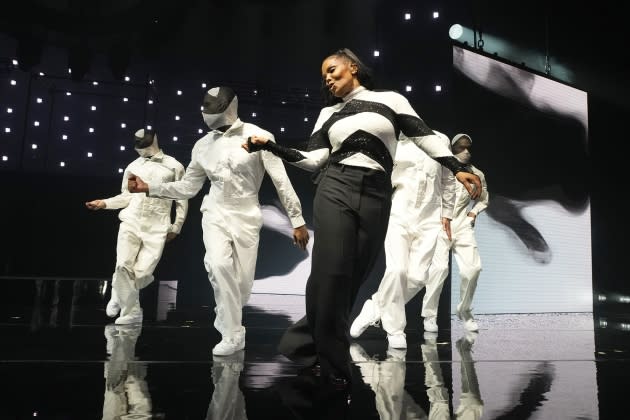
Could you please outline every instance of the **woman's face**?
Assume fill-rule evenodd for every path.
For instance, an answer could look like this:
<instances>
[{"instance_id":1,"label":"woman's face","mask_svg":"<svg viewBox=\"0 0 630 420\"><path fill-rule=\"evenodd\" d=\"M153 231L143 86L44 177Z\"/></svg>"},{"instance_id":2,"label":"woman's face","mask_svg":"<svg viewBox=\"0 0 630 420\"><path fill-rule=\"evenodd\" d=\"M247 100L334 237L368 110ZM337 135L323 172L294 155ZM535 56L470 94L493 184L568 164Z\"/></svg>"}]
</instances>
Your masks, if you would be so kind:
<instances>
[{"instance_id":1,"label":"woman's face","mask_svg":"<svg viewBox=\"0 0 630 420\"><path fill-rule=\"evenodd\" d=\"M321 70L322 72L322 77L326 86L335 97L343 97L361 84L356 77L357 70L357 66L344 57L332 56L323 61Z\"/></svg>"}]
</instances>

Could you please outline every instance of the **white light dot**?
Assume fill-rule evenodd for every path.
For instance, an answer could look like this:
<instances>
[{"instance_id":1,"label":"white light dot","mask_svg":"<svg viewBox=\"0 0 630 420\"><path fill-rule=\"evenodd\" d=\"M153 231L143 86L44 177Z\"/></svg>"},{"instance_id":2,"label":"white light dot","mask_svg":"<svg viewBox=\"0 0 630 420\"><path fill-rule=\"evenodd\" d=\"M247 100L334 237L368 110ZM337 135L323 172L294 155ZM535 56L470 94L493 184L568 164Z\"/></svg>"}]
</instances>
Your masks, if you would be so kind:
<instances>
[{"instance_id":1,"label":"white light dot","mask_svg":"<svg viewBox=\"0 0 630 420\"><path fill-rule=\"evenodd\" d=\"M6 132L4 133L9 133L11 132L11 128L7 127L6 126L4 130Z\"/></svg>"},{"instance_id":2,"label":"white light dot","mask_svg":"<svg viewBox=\"0 0 630 420\"><path fill-rule=\"evenodd\" d=\"M38 103L42 103L43 102L42 98L36 98L36 102Z\"/></svg>"},{"instance_id":3,"label":"white light dot","mask_svg":"<svg viewBox=\"0 0 630 420\"><path fill-rule=\"evenodd\" d=\"M13 59L12 62L13 65L16 66L19 64L18 61L19 60Z\"/></svg>"},{"instance_id":4,"label":"white light dot","mask_svg":"<svg viewBox=\"0 0 630 420\"><path fill-rule=\"evenodd\" d=\"M153 100L148 100L148 103L149 105L153 104Z\"/></svg>"},{"instance_id":5,"label":"white light dot","mask_svg":"<svg viewBox=\"0 0 630 420\"><path fill-rule=\"evenodd\" d=\"M286 101L283 100L281 103L284 105L286 104Z\"/></svg>"},{"instance_id":6,"label":"white light dot","mask_svg":"<svg viewBox=\"0 0 630 420\"><path fill-rule=\"evenodd\" d=\"M202 83L201 86L202 88L206 88L207 86L207 84L206 83Z\"/></svg>"},{"instance_id":7,"label":"white light dot","mask_svg":"<svg viewBox=\"0 0 630 420\"><path fill-rule=\"evenodd\" d=\"M91 109L93 111L97 110L96 109L96 106L93 106L92 104Z\"/></svg>"},{"instance_id":8,"label":"white light dot","mask_svg":"<svg viewBox=\"0 0 630 420\"><path fill-rule=\"evenodd\" d=\"M175 120L179 121L180 120L180 116L176 115L175 116Z\"/></svg>"},{"instance_id":9,"label":"white light dot","mask_svg":"<svg viewBox=\"0 0 630 420\"><path fill-rule=\"evenodd\" d=\"M200 134L204 132L203 131L202 129L198 129L198 133Z\"/></svg>"},{"instance_id":10,"label":"white light dot","mask_svg":"<svg viewBox=\"0 0 630 420\"><path fill-rule=\"evenodd\" d=\"M253 94L256 95L258 94L258 90L256 88L254 91L253 89Z\"/></svg>"},{"instance_id":11,"label":"white light dot","mask_svg":"<svg viewBox=\"0 0 630 420\"><path fill-rule=\"evenodd\" d=\"M65 121L69 121L69 116L64 116L63 119Z\"/></svg>"},{"instance_id":12,"label":"white light dot","mask_svg":"<svg viewBox=\"0 0 630 420\"><path fill-rule=\"evenodd\" d=\"M433 18L436 19L439 17L439 13L438 11L434 11L433 14Z\"/></svg>"},{"instance_id":13,"label":"white light dot","mask_svg":"<svg viewBox=\"0 0 630 420\"><path fill-rule=\"evenodd\" d=\"M182 91L181 90L177 90L177 95L182 95Z\"/></svg>"},{"instance_id":14,"label":"white light dot","mask_svg":"<svg viewBox=\"0 0 630 420\"><path fill-rule=\"evenodd\" d=\"M304 122L308 122L308 117L304 117Z\"/></svg>"},{"instance_id":15,"label":"white light dot","mask_svg":"<svg viewBox=\"0 0 630 420\"><path fill-rule=\"evenodd\" d=\"M442 89L441 85L435 85L435 90L436 92L440 92Z\"/></svg>"},{"instance_id":16,"label":"white light dot","mask_svg":"<svg viewBox=\"0 0 630 420\"><path fill-rule=\"evenodd\" d=\"M281 132L285 132L285 128L283 127L281 127L280 130Z\"/></svg>"},{"instance_id":17,"label":"white light dot","mask_svg":"<svg viewBox=\"0 0 630 420\"><path fill-rule=\"evenodd\" d=\"M121 128L126 128L126 123L121 123Z\"/></svg>"},{"instance_id":18,"label":"white light dot","mask_svg":"<svg viewBox=\"0 0 630 420\"><path fill-rule=\"evenodd\" d=\"M8 109L7 107L7 113L12 113L13 111L13 109L9 107Z\"/></svg>"},{"instance_id":19,"label":"white light dot","mask_svg":"<svg viewBox=\"0 0 630 420\"><path fill-rule=\"evenodd\" d=\"M123 173L123 169L122 168L118 168L118 173Z\"/></svg>"},{"instance_id":20,"label":"white light dot","mask_svg":"<svg viewBox=\"0 0 630 420\"><path fill-rule=\"evenodd\" d=\"M69 137L65 134L62 135L62 140L67 140L68 138Z\"/></svg>"},{"instance_id":21,"label":"white light dot","mask_svg":"<svg viewBox=\"0 0 630 420\"><path fill-rule=\"evenodd\" d=\"M61 166L59 167L65 167L65 162L61 161L59 165Z\"/></svg>"},{"instance_id":22,"label":"white light dot","mask_svg":"<svg viewBox=\"0 0 630 420\"><path fill-rule=\"evenodd\" d=\"M96 85L97 87L98 83L97 81L93 81L92 83L95 87Z\"/></svg>"},{"instance_id":23,"label":"white light dot","mask_svg":"<svg viewBox=\"0 0 630 420\"><path fill-rule=\"evenodd\" d=\"M374 50L373 54L375 58L376 57L379 57L380 55L380 51L378 50Z\"/></svg>"},{"instance_id":24,"label":"white light dot","mask_svg":"<svg viewBox=\"0 0 630 420\"><path fill-rule=\"evenodd\" d=\"M404 19L406 20L410 20L411 18L411 13L405 13L404 15Z\"/></svg>"},{"instance_id":25,"label":"white light dot","mask_svg":"<svg viewBox=\"0 0 630 420\"><path fill-rule=\"evenodd\" d=\"M38 147L38 145L36 144L32 144L31 146L33 150L37 149Z\"/></svg>"},{"instance_id":26,"label":"white light dot","mask_svg":"<svg viewBox=\"0 0 630 420\"><path fill-rule=\"evenodd\" d=\"M128 98L127 97L123 97L123 102L128 102Z\"/></svg>"},{"instance_id":27,"label":"white light dot","mask_svg":"<svg viewBox=\"0 0 630 420\"><path fill-rule=\"evenodd\" d=\"M177 136L173 136L172 140L174 141L178 141L178 137Z\"/></svg>"},{"instance_id":28,"label":"white light dot","mask_svg":"<svg viewBox=\"0 0 630 420\"><path fill-rule=\"evenodd\" d=\"M411 92L412 90L412 86L408 85L405 86L405 91L407 92Z\"/></svg>"},{"instance_id":29,"label":"white light dot","mask_svg":"<svg viewBox=\"0 0 630 420\"><path fill-rule=\"evenodd\" d=\"M39 121L34 121L35 122L33 123L35 127L36 125L36 127L40 125Z\"/></svg>"},{"instance_id":30,"label":"white light dot","mask_svg":"<svg viewBox=\"0 0 630 420\"><path fill-rule=\"evenodd\" d=\"M10 84L14 86L18 83L14 80L11 80L10 83Z\"/></svg>"},{"instance_id":31,"label":"white light dot","mask_svg":"<svg viewBox=\"0 0 630 420\"><path fill-rule=\"evenodd\" d=\"M71 92L67 91L66 94L66 96L71 96Z\"/></svg>"},{"instance_id":32,"label":"white light dot","mask_svg":"<svg viewBox=\"0 0 630 420\"><path fill-rule=\"evenodd\" d=\"M44 76L46 75L42 72L39 72L39 76Z\"/></svg>"},{"instance_id":33,"label":"white light dot","mask_svg":"<svg viewBox=\"0 0 630 420\"><path fill-rule=\"evenodd\" d=\"M4 155L2 157L3 162L4 161L8 161L8 156Z\"/></svg>"},{"instance_id":34,"label":"white light dot","mask_svg":"<svg viewBox=\"0 0 630 420\"><path fill-rule=\"evenodd\" d=\"M68 73L71 74L72 73L72 69L70 68L68 68Z\"/></svg>"},{"instance_id":35,"label":"white light dot","mask_svg":"<svg viewBox=\"0 0 630 420\"><path fill-rule=\"evenodd\" d=\"M257 117L257 113L256 112L252 112L251 116L253 117Z\"/></svg>"},{"instance_id":36,"label":"white light dot","mask_svg":"<svg viewBox=\"0 0 630 420\"><path fill-rule=\"evenodd\" d=\"M146 128L147 130L151 130L152 128L152 126L151 125L147 125Z\"/></svg>"},{"instance_id":37,"label":"white light dot","mask_svg":"<svg viewBox=\"0 0 630 420\"><path fill-rule=\"evenodd\" d=\"M203 106L200 106L200 110L203 111Z\"/></svg>"},{"instance_id":38,"label":"white light dot","mask_svg":"<svg viewBox=\"0 0 630 420\"><path fill-rule=\"evenodd\" d=\"M149 84L153 85L154 84L154 80L152 78L149 82Z\"/></svg>"},{"instance_id":39,"label":"white light dot","mask_svg":"<svg viewBox=\"0 0 630 420\"><path fill-rule=\"evenodd\" d=\"M90 158L93 156L92 152L87 152L87 157Z\"/></svg>"},{"instance_id":40,"label":"white light dot","mask_svg":"<svg viewBox=\"0 0 630 420\"><path fill-rule=\"evenodd\" d=\"M94 128L90 127L88 131L91 133L95 132L94 131Z\"/></svg>"},{"instance_id":41,"label":"white light dot","mask_svg":"<svg viewBox=\"0 0 630 420\"><path fill-rule=\"evenodd\" d=\"M129 82L130 81L130 77L129 76L125 76L124 79L125 81Z\"/></svg>"},{"instance_id":42,"label":"white light dot","mask_svg":"<svg viewBox=\"0 0 630 420\"><path fill-rule=\"evenodd\" d=\"M125 146L120 145L122 146L120 146L120 151L125 151L126 150Z\"/></svg>"}]
</instances>

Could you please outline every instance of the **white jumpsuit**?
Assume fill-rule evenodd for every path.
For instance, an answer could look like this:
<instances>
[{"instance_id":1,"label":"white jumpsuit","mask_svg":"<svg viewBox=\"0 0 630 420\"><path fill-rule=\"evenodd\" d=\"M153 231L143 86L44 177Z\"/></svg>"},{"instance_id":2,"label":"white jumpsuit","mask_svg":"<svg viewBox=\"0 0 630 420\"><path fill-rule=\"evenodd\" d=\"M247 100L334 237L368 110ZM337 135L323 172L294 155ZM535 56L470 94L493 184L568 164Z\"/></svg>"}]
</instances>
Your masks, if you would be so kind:
<instances>
[{"instance_id":1,"label":"white jumpsuit","mask_svg":"<svg viewBox=\"0 0 630 420\"><path fill-rule=\"evenodd\" d=\"M392 181L395 189L392 200L392 206L385 243L386 269L378 290L371 298L380 312L383 329L390 335L403 334L406 325L405 304L424 287L438 237L442 230L441 217L452 218L452 212L455 195L455 178L450 171L428 156L409 140L401 140L397 146ZM448 138L442 137L447 145Z\"/></svg>"},{"instance_id":2,"label":"white jumpsuit","mask_svg":"<svg viewBox=\"0 0 630 420\"><path fill-rule=\"evenodd\" d=\"M139 303L139 290L147 286L154 280L153 273L162 255L168 232L179 233L186 218L188 209L188 200L176 200L176 210L175 221L171 223L171 211L174 200L148 197L144 194L133 194L128 191L128 175L133 174L151 182L169 182L181 179L184 174L184 166L172 157L164 154L161 150L150 158L139 157L128 165L124 172L121 190L121 194L104 200L108 210L124 208L119 214L120 224L117 242L115 270L113 276L113 288L121 307L121 316L136 314L141 310Z\"/></svg>"},{"instance_id":3,"label":"white jumpsuit","mask_svg":"<svg viewBox=\"0 0 630 420\"><path fill-rule=\"evenodd\" d=\"M461 183L456 185L456 198L453 219L451 223L452 240L450 242L444 233L440 233L429 272L429 280L423 304L422 317L437 316L437 305L441 291L449 270L449 250L452 249L459 271L461 280L458 310L463 313L471 310L471 305L481 268L481 262L474 233L474 218L467 216L470 212L477 215L487 208L489 197L486 181L483 172L471 165L472 171L481 178L482 192L470 210L468 209L472 201L469 195Z\"/></svg>"},{"instance_id":4,"label":"white jumpsuit","mask_svg":"<svg viewBox=\"0 0 630 420\"><path fill-rule=\"evenodd\" d=\"M203 238L206 251L204 262L214 292L216 317L214 324L224 339L232 338L244 332L242 325L242 308L247 303L253 286L262 216L258 198L258 194L265 172L269 174L294 229L304 225L300 202L287 175L283 162L271 153L263 151L250 154L241 147L248 137L256 135L273 140L273 136L255 125L237 119L225 133L214 129L195 143L190 162L181 181L162 184L149 181L149 195L155 197L167 197L175 199L186 199L194 197L202 188L206 179L210 180L211 186L201 205Z\"/></svg>"}]
</instances>

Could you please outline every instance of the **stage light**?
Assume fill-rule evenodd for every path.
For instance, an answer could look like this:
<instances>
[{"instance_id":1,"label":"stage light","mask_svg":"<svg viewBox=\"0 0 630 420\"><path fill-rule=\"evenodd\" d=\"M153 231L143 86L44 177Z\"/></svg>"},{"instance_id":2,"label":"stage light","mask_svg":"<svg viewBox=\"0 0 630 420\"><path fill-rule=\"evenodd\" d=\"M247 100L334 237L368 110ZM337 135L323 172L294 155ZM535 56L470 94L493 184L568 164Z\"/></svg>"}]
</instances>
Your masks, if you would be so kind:
<instances>
[{"instance_id":1,"label":"stage light","mask_svg":"<svg viewBox=\"0 0 630 420\"><path fill-rule=\"evenodd\" d=\"M10 84L13 86L15 86L17 84L16 80L12 80L14 79L10 80Z\"/></svg>"},{"instance_id":2,"label":"stage light","mask_svg":"<svg viewBox=\"0 0 630 420\"><path fill-rule=\"evenodd\" d=\"M71 74L72 74L72 69L70 68L68 68L68 73Z\"/></svg>"},{"instance_id":3,"label":"stage light","mask_svg":"<svg viewBox=\"0 0 630 420\"><path fill-rule=\"evenodd\" d=\"M65 116L64 115L63 120L67 122L68 120L69 122L69 116Z\"/></svg>"},{"instance_id":4,"label":"stage light","mask_svg":"<svg viewBox=\"0 0 630 420\"><path fill-rule=\"evenodd\" d=\"M38 148L38 145L36 144L32 144L31 147L34 151L35 150Z\"/></svg>"},{"instance_id":5,"label":"stage light","mask_svg":"<svg viewBox=\"0 0 630 420\"><path fill-rule=\"evenodd\" d=\"M36 98L36 102L38 103L42 103L43 102L42 98Z\"/></svg>"},{"instance_id":6,"label":"stage light","mask_svg":"<svg viewBox=\"0 0 630 420\"><path fill-rule=\"evenodd\" d=\"M175 116L175 120L178 121L180 120L180 116L176 115Z\"/></svg>"},{"instance_id":7,"label":"stage light","mask_svg":"<svg viewBox=\"0 0 630 420\"><path fill-rule=\"evenodd\" d=\"M153 104L153 100L148 100L148 104L151 105Z\"/></svg>"},{"instance_id":8,"label":"stage light","mask_svg":"<svg viewBox=\"0 0 630 420\"><path fill-rule=\"evenodd\" d=\"M433 18L435 19L439 18L439 13L438 11L434 11L433 14Z\"/></svg>"},{"instance_id":9,"label":"stage light","mask_svg":"<svg viewBox=\"0 0 630 420\"><path fill-rule=\"evenodd\" d=\"M66 96L71 96L71 92L67 91L66 94Z\"/></svg>"},{"instance_id":10,"label":"stage light","mask_svg":"<svg viewBox=\"0 0 630 420\"><path fill-rule=\"evenodd\" d=\"M61 161L59 165L61 166L59 167L65 167L65 162Z\"/></svg>"},{"instance_id":11,"label":"stage light","mask_svg":"<svg viewBox=\"0 0 630 420\"><path fill-rule=\"evenodd\" d=\"M34 121L34 123L33 123L35 127L38 127L40 125L39 121Z\"/></svg>"},{"instance_id":12,"label":"stage light","mask_svg":"<svg viewBox=\"0 0 630 420\"><path fill-rule=\"evenodd\" d=\"M123 100L123 102L128 102L128 98L126 97L124 97Z\"/></svg>"},{"instance_id":13,"label":"stage light","mask_svg":"<svg viewBox=\"0 0 630 420\"><path fill-rule=\"evenodd\" d=\"M14 66L18 66L19 62L18 64L18 60L14 59L13 58L12 63Z\"/></svg>"},{"instance_id":14,"label":"stage light","mask_svg":"<svg viewBox=\"0 0 630 420\"><path fill-rule=\"evenodd\" d=\"M8 161L8 156L4 155L2 157L3 162L4 161Z\"/></svg>"},{"instance_id":15,"label":"stage light","mask_svg":"<svg viewBox=\"0 0 630 420\"><path fill-rule=\"evenodd\" d=\"M405 86L405 91L407 92L411 92L412 90L412 86L408 85Z\"/></svg>"},{"instance_id":16,"label":"stage light","mask_svg":"<svg viewBox=\"0 0 630 420\"><path fill-rule=\"evenodd\" d=\"M124 79L125 81L129 82L130 81L130 77L129 76L125 76Z\"/></svg>"},{"instance_id":17,"label":"stage light","mask_svg":"<svg viewBox=\"0 0 630 420\"><path fill-rule=\"evenodd\" d=\"M305 93L305 97L309 97L309 94L307 93Z\"/></svg>"},{"instance_id":18,"label":"stage light","mask_svg":"<svg viewBox=\"0 0 630 420\"><path fill-rule=\"evenodd\" d=\"M121 128L126 128L126 123L121 123Z\"/></svg>"},{"instance_id":19,"label":"stage light","mask_svg":"<svg viewBox=\"0 0 630 420\"><path fill-rule=\"evenodd\" d=\"M203 131L202 129L198 129L198 133L200 134L204 132Z\"/></svg>"},{"instance_id":20,"label":"stage light","mask_svg":"<svg viewBox=\"0 0 630 420\"><path fill-rule=\"evenodd\" d=\"M375 57L379 57L380 55L380 51L378 50L374 50L373 52L373 56Z\"/></svg>"},{"instance_id":21,"label":"stage light","mask_svg":"<svg viewBox=\"0 0 630 420\"><path fill-rule=\"evenodd\" d=\"M281 127L280 130L281 132L285 132L285 128L283 127Z\"/></svg>"},{"instance_id":22,"label":"stage light","mask_svg":"<svg viewBox=\"0 0 630 420\"><path fill-rule=\"evenodd\" d=\"M437 92L441 92L442 90L442 89L441 85L435 85L435 91Z\"/></svg>"},{"instance_id":23,"label":"stage light","mask_svg":"<svg viewBox=\"0 0 630 420\"><path fill-rule=\"evenodd\" d=\"M5 132L6 133L11 133L11 128L7 127L6 126L4 130Z\"/></svg>"},{"instance_id":24,"label":"stage light","mask_svg":"<svg viewBox=\"0 0 630 420\"><path fill-rule=\"evenodd\" d=\"M122 146L120 146L120 151L125 151L126 150L125 146L120 145Z\"/></svg>"},{"instance_id":25,"label":"stage light","mask_svg":"<svg viewBox=\"0 0 630 420\"><path fill-rule=\"evenodd\" d=\"M146 128L148 130L152 130L152 126L151 125L147 125Z\"/></svg>"},{"instance_id":26,"label":"stage light","mask_svg":"<svg viewBox=\"0 0 630 420\"><path fill-rule=\"evenodd\" d=\"M13 109L11 108L7 108L7 113L12 113L13 111Z\"/></svg>"},{"instance_id":27,"label":"stage light","mask_svg":"<svg viewBox=\"0 0 630 420\"><path fill-rule=\"evenodd\" d=\"M92 83L95 87L96 85L97 87L98 83L97 81L93 81Z\"/></svg>"},{"instance_id":28,"label":"stage light","mask_svg":"<svg viewBox=\"0 0 630 420\"><path fill-rule=\"evenodd\" d=\"M93 157L93 156L92 152L87 152L87 157L89 158Z\"/></svg>"},{"instance_id":29,"label":"stage light","mask_svg":"<svg viewBox=\"0 0 630 420\"><path fill-rule=\"evenodd\" d=\"M308 122L308 120L309 122L308 117L304 117L304 122Z\"/></svg>"},{"instance_id":30,"label":"stage light","mask_svg":"<svg viewBox=\"0 0 630 420\"><path fill-rule=\"evenodd\" d=\"M182 95L182 91L181 90L177 90L177 95L180 96Z\"/></svg>"},{"instance_id":31,"label":"stage light","mask_svg":"<svg viewBox=\"0 0 630 420\"><path fill-rule=\"evenodd\" d=\"M256 116L257 118L257 113L256 112L252 112L251 116L255 118Z\"/></svg>"},{"instance_id":32,"label":"stage light","mask_svg":"<svg viewBox=\"0 0 630 420\"><path fill-rule=\"evenodd\" d=\"M62 137L62 140L67 140L68 138L69 137L65 134L64 134L60 137Z\"/></svg>"},{"instance_id":33,"label":"stage light","mask_svg":"<svg viewBox=\"0 0 630 420\"><path fill-rule=\"evenodd\" d=\"M91 109L92 111L96 111L96 106L93 106L92 104Z\"/></svg>"},{"instance_id":34,"label":"stage light","mask_svg":"<svg viewBox=\"0 0 630 420\"><path fill-rule=\"evenodd\" d=\"M45 73L41 72L39 72L39 76L43 77L44 75L45 77Z\"/></svg>"},{"instance_id":35,"label":"stage light","mask_svg":"<svg viewBox=\"0 0 630 420\"><path fill-rule=\"evenodd\" d=\"M202 88L206 88L207 87L206 83L202 83L201 86Z\"/></svg>"},{"instance_id":36,"label":"stage light","mask_svg":"<svg viewBox=\"0 0 630 420\"><path fill-rule=\"evenodd\" d=\"M405 13L404 16L404 20L408 20L407 21L411 19L411 13Z\"/></svg>"},{"instance_id":37,"label":"stage light","mask_svg":"<svg viewBox=\"0 0 630 420\"><path fill-rule=\"evenodd\" d=\"M178 141L178 137L177 136L173 136L172 139L174 142Z\"/></svg>"},{"instance_id":38,"label":"stage light","mask_svg":"<svg viewBox=\"0 0 630 420\"><path fill-rule=\"evenodd\" d=\"M122 168L118 168L118 173L123 173L123 169Z\"/></svg>"},{"instance_id":39,"label":"stage light","mask_svg":"<svg viewBox=\"0 0 630 420\"><path fill-rule=\"evenodd\" d=\"M258 94L258 90L256 88L254 91L253 89L253 94L256 95Z\"/></svg>"},{"instance_id":40,"label":"stage light","mask_svg":"<svg viewBox=\"0 0 630 420\"><path fill-rule=\"evenodd\" d=\"M285 105L286 103L287 102L283 100L281 103L283 104L281 105Z\"/></svg>"},{"instance_id":41,"label":"stage light","mask_svg":"<svg viewBox=\"0 0 630 420\"><path fill-rule=\"evenodd\" d=\"M90 132L88 133L94 133L94 128L90 127L88 131Z\"/></svg>"},{"instance_id":42,"label":"stage light","mask_svg":"<svg viewBox=\"0 0 630 420\"><path fill-rule=\"evenodd\" d=\"M463 26L459 24L453 24L449 29L449 37L454 40L457 40L463 36L464 30Z\"/></svg>"}]
</instances>

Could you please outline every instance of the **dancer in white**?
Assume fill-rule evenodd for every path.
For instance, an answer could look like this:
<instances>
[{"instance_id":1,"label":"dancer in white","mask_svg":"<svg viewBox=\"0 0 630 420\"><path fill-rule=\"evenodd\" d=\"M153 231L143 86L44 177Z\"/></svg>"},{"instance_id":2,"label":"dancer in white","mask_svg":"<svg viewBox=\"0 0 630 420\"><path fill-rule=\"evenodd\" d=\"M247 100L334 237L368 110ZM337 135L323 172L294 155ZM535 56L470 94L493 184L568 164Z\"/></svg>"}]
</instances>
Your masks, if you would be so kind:
<instances>
[{"instance_id":1,"label":"dancer in white","mask_svg":"<svg viewBox=\"0 0 630 420\"><path fill-rule=\"evenodd\" d=\"M449 271L449 251L452 250L458 267L461 280L459 304L456 309L456 315L463 323L465 329L469 331L477 331L479 327L473 316L471 306L480 273L482 268L474 230L476 217L487 208L489 200L487 185L483 172L471 164L471 157L472 141L469 135L459 134L452 138L452 150L457 159L481 179L482 190L478 198L472 199L465 189L461 188L457 185L455 206L451 226L452 239L443 234L440 235L429 271L429 277L423 304L422 315L426 320L437 316L438 303L442 288Z\"/></svg>"},{"instance_id":2,"label":"dancer in white","mask_svg":"<svg viewBox=\"0 0 630 420\"><path fill-rule=\"evenodd\" d=\"M158 145L157 134L150 130L139 129L134 135L134 146L140 157L130 163L124 171L121 194L110 198L95 200L85 203L90 210L106 209L110 210L123 209L119 214L120 224L116 252L116 264L112 282L112 296L106 308L107 316L114 317L121 313L114 323L121 324L142 323L143 315L139 300L139 291L153 282L154 278L153 273L162 256L165 243L175 238L180 232L187 215L188 203L186 199L175 200L176 211L175 220L171 222L172 199L155 198L129 192L127 179L130 174L136 174L151 182L169 182L181 179L184 174L184 166L174 158L164 153Z\"/></svg>"},{"instance_id":3,"label":"dancer in white","mask_svg":"<svg viewBox=\"0 0 630 420\"><path fill-rule=\"evenodd\" d=\"M265 151L249 154L240 146L249 137L257 135L272 139L272 134L254 125L243 122L238 118L238 98L230 87L216 87L209 90L203 99L202 116L211 131L199 140L193 147L191 161L182 180L168 183L146 182L139 176L129 176L129 190L133 192L146 192L151 197L166 197L176 199L193 198L200 190L208 178L212 185L201 206L203 235L206 251L204 262L214 293L216 318L214 324L223 338L213 349L213 355L229 355L243 349L245 345L245 329L242 324L242 309L249 299L254 279L262 217L258 194L265 173L269 174L293 227L293 242L302 249L306 248L309 237L302 214L301 204L287 175L283 162L271 153Z\"/></svg>"},{"instance_id":4,"label":"dancer in white","mask_svg":"<svg viewBox=\"0 0 630 420\"><path fill-rule=\"evenodd\" d=\"M429 268L440 232L450 236L450 221L452 217L456 184L455 179L451 172L414 145L409 139L403 138L399 143L396 151L392 176L394 191L391 210L385 242L386 268L378 289L364 304L361 312L350 327L350 335L355 338L359 337L369 325L377 325L380 320L387 334L389 345L394 348L406 348L406 337L404 331L406 325L405 304L415 296L425 285L427 281ZM425 330L437 331L434 317L425 319ZM446 146L450 144L448 137L434 130Z\"/></svg>"}]
</instances>

